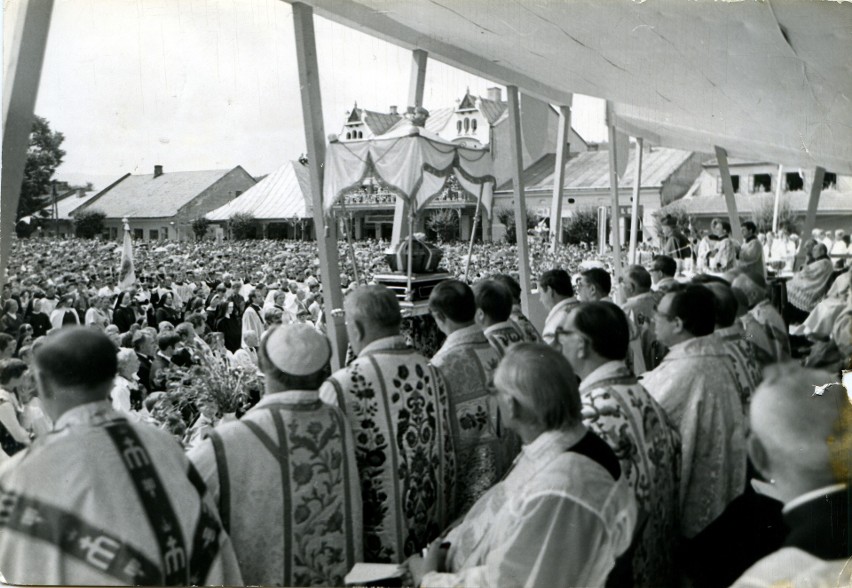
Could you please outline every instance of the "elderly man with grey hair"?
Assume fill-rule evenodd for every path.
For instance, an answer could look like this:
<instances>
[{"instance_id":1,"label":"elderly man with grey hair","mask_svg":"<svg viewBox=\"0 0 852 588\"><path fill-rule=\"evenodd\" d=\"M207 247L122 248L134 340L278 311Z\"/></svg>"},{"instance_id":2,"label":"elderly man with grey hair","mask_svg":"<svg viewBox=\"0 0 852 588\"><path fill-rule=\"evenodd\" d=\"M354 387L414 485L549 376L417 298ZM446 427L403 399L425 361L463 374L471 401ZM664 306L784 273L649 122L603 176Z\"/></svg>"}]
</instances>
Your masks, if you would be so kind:
<instances>
[{"instance_id":1,"label":"elderly man with grey hair","mask_svg":"<svg viewBox=\"0 0 852 588\"><path fill-rule=\"evenodd\" d=\"M816 388L836 379L830 374L801 368L798 364L788 363L769 368L753 399L750 416L751 432L748 449L753 464L769 482L771 493L784 504L783 517L789 532L781 549L763 558L742 575L734 586L847 586L852 583L850 523L852 515L852 405L847 390L839 385Z\"/></svg>"},{"instance_id":2,"label":"elderly man with grey hair","mask_svg":"<svg viewBox=\"0 0 852 588\"><path fill-rule=\"evenodd\" d=\"M320 393L323 402L342 407L353 429L364 505L364 557L367 562L400 563L435 539L446 525L455 496L455 455L448 394L442 377L426 358L407 346L400 332L401 316L399 303L393 292L380 284L355 288L345 299L346 328L351 346L357 357L323 384Z\"/></svg>"},{"instance_id":3,"label":"elderly man with grey hair","mask_svg":"<svg viewBox=\"0 0 852 588\"><path fill-rule=\"evenodd\" d=\"M496 398L507 425L520 436L525 445L511 472L476 502L458 526L430 546L424 558L415 555L407 564L416 586L524 586L530 588L560 586L604 586L619 556L626 551L633 538L637 514L636 502L618 459L610 446L583 424L577 378L565 356L546 344L520 343L509 348L495 374Z\"/></svg>"}]
</instances>

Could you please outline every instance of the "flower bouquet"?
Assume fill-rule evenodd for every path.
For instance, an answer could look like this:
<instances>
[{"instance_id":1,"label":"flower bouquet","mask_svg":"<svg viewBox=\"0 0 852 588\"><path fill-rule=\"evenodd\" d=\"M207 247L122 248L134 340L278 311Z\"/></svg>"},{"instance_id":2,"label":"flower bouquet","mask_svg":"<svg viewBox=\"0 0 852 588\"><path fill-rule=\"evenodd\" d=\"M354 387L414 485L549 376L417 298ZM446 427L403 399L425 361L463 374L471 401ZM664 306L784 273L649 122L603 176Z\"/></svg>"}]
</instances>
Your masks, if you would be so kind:
<instances>
[{"instance_id":1,"label":"flower bouquet","mask_svg":"<svg viewBox=\"0 0 852 588\"><path fill-rule=\"evenodd\" d=\"M262 387L261 377L256 370L229 364L226 358L210 351L205 350L197 354L195 364L184 368L171 367L168 374L166 398L157 405L162 414L158 420L168 425L176 415L180 415L186 431L201 414L215 424L224 417L240 416L252 405L252 397L259 398ZM174 434L181 435L180 431L174 430Z\"/></svg>"}]
</instances>

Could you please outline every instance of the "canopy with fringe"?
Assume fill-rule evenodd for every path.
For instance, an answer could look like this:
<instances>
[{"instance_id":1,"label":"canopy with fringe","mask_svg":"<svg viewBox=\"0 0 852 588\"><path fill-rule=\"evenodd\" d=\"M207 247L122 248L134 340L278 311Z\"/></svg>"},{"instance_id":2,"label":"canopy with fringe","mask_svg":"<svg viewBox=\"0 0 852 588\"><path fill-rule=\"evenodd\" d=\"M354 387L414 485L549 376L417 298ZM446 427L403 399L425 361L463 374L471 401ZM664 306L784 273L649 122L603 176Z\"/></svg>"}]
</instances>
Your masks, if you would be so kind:
<instances>
[{"instance_id":1,"label":"canopy with fringe","mask_svg":"<svg viewBox=\"0 0 852 588\"><path fill-rule=\"evenodd\" d=\"M331 141L326 154L323 201L325 214L329 214L334 206L348 191L360 188L366 178L372 176L383 187L409 203L415 213L426 207L431 200L442 192L450 174L454 174L461 188L476 199L481 198L481 206L490 214L495 182L492 157L488 150L463 147L446 141L421 127L409 125L375 139L347 142Z\"/></svg>"}]
</instances>

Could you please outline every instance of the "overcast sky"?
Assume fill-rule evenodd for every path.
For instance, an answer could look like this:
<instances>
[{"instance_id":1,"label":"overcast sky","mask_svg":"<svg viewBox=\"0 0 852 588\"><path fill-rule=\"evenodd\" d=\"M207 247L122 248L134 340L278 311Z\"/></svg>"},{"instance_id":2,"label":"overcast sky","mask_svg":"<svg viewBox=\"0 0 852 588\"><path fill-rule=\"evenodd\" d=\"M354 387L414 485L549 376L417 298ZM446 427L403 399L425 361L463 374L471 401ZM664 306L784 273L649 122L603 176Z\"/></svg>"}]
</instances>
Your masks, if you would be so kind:
<instances>
[{"instance_id":1,"label":"overcast sky","mask_svg":"<svg viewBox=\"0 0 852 588\"><path fill-rule=\"evenodd\" d=\"M166 171L229 168L239 164L253 175L266 174L305 151L291 8L280 0L56 0L36 111L65 135L66 158L56 176L78 182L90 177L97 187L125 173L150 173L154 164L162 164ZM403 110L407 102L411 52L318 17L316 27L326 134L339 132L346 112L356 100L361 107L384 111L392 104ZM452 105L468 88L483 96L491 83L432 60L428 62L424 104L429 109ZM575 95L573 119L575 129L587 140L605 140L603 102ZM6 18L14 14L15 0L6 0Z\"/></svg>"}]
</instances>

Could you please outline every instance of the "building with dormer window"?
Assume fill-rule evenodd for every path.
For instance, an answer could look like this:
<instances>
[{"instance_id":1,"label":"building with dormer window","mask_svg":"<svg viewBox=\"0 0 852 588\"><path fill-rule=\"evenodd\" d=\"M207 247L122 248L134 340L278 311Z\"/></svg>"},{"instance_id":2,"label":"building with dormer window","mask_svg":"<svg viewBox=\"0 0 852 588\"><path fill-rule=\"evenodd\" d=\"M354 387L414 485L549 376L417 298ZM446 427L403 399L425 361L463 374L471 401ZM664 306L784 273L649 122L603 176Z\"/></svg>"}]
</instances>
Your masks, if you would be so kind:
<instances>
[{"instance_id":1,"label":"building with dormer window","mask_svg":"<svg viewBox=\"0 0 852 588\"><path fill-rule=\"evenodd\" d=\"M371 139L379 136L385 133L403 118L397 112L397 106L391 105L386 113L359 108L356 101L352 110L346 112L346 120L339 135L339 140L344 141Z\"/></svg>"}]
</instances>

